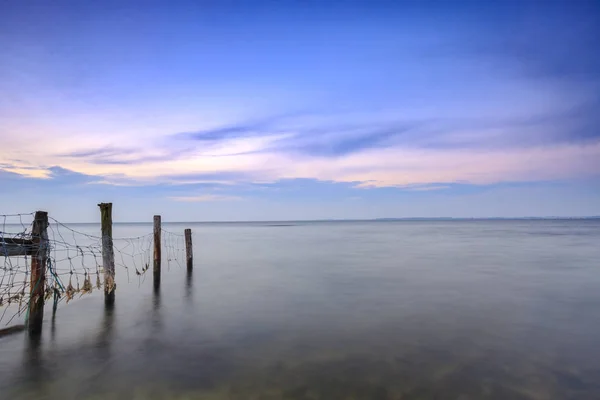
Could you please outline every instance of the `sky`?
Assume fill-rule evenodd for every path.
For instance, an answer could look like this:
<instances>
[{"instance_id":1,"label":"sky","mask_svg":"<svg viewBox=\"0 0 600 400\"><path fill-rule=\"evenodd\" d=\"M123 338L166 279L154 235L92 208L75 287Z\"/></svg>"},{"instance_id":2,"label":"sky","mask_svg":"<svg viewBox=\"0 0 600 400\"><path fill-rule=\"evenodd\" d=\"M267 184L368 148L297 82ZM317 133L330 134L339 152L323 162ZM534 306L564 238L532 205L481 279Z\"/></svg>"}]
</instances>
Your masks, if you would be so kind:
<instances>
[{"instance_id":1,"label":"sky","mask_svg":"<svg viewBox=\"0 0 600 400\"><path fill-rule=\"evenodd\" d=\"M410 217L600 216L600 1L565 1L284 1L36 1L0 0L0 215L44 210L64 222L98 221L100 202L113 202L115 221L150 221L155 213L167 221L269 220Z\"/></svg>"}]
</instances>

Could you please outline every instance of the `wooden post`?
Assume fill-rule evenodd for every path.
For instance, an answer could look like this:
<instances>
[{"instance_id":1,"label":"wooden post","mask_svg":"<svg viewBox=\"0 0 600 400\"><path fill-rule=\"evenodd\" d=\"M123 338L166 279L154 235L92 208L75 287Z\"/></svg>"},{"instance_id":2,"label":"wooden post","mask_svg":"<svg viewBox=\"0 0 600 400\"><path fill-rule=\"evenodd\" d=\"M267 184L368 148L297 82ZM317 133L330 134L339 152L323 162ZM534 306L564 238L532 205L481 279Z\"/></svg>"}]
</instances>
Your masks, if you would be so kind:
<instances>
[{"instance_id":1,"label":"wooden post","mask_svg":"<svg viewBox=\"0 0 600 400\"><path fill-rule=\"evenodd\" d=\"M115 278L115 264L113 243L112 230L112 203L99 203L101 214L102 251L102 255L104 274L105 305L112 306L115 300L115 291L116 287Z\"/></svg>"},{"instance_id":2,"label":"wooden post","mask_svg":"<svg viewBox=\"0 0 600 400\"><path fill-rule=\"evenodd\" d=\"M186 259L187 269L190 270L193 268L193 257L192 238L192 234L191 229L185 229L184 232L185 239L186 255Z\"/></svg>"},{"instance_id":3,"label":"wooden post","mask_svg":"<svg viewBox=\"0 0 600 400\"><path fill-rule=\"evenodd\" d=\"M45 280L48 251L48 237L47 233L48 221L48 213L43 211L36 211L32 228L32 240L36 250L31 262L30 293L29 309L28 326L30 334L41 334L43 318L45 289Z\"/></svg>"},{"instance_id":4,"label":"wooden post","mask_svg":"<svg viewBox=\"0 0 600 400\"><path fill-rule=\"evenodd\" d=\"M154 236L154 263L153 267L154 289L160 287L161 275L161 215L154 215L154 231L153 229Z\"/></svg>"}]
</instances>

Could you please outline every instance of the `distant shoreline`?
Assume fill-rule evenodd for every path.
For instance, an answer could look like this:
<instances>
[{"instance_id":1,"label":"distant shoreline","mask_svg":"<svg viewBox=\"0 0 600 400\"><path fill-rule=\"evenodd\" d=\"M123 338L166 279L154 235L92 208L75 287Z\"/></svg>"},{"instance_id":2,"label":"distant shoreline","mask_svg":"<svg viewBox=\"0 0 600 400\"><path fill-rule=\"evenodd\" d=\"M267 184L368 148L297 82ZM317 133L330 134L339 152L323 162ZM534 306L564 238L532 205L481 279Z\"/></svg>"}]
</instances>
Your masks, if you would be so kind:
<instances>
[{"instance_id":1,"label":"distant shoreline","mask_svg":"<svg viewBox=\"0 0 600 400\"><path fill-rule=\"evenodd\" d=\"M343 222L390 222L413 221L475 221L550 221L561 220L565 221L570 220L600 220L600 216L587 216L583 217L417 217L395 218L352 219L329 219L307 220L253 220L231 221L163 221L163 224L239 224L252 223L273 224L296 223ZM152 225L153 221L135 222L119 222L113 221L113 225ZM99 222L69 222L65 224L78 225L82 225L99 224Z\"/></svg>"}]
</instances>

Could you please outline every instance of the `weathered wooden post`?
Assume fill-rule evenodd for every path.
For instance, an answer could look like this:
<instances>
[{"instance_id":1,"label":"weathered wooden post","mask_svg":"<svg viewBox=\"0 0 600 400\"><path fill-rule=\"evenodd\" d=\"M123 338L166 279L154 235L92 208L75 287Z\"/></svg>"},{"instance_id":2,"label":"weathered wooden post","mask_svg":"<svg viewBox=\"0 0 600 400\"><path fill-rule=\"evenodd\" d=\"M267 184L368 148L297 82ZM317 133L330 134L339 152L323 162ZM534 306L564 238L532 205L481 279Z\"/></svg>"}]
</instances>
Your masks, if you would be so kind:
<instances>
[{"instance_id":1,"label":"weathered wooden post","mask_svg":"<svg viewBox=\"0 0 600 400\"><path fill-rule=\"evenodd\" d=\"M99 203L101 214L102 251L102 255L104 274L104 281L105 303L106 306L113 306L115 299L115 291L116 287L115 278L115 264L113 243L112 230L112 203Z\"/></svg>"},{"instance_id":2,"label":"weathered wooden post","mask_svg":"<svg viewBox=\"0 0 600 400\"><path fill-rule=\"evenodd\" d=\"M184 230L185 241L186 253L186 262L188 271L192 269L193 267L193 259L192 238L192 233L190 228Z\"/></svg>"},{"instance_id":3,"label":"weathered wooden post","mask_svg":"<svg viewBox=\"0 0 600 400\"><path fill-rule=\"evenodd\" d=\"M154 236L154 262L153 269L154 289L160 287L161 275L161 215L154 215L154 228L153 232Z\"/></svg>"},{"instance_id":4,"label":"weathered wooden post","mask_svg":"<svg viewBox=\"0 0 600 400\"><path fill-rule=\"evenodd\" d=\"M48 254L48 237L47 233L48 223L48 213L43 211L36 211L32 228L33 255L31 264L30 293L28 327L30 334L41 334L43 318L45 289L45 279Z\"/></svg>"}]
</instances>

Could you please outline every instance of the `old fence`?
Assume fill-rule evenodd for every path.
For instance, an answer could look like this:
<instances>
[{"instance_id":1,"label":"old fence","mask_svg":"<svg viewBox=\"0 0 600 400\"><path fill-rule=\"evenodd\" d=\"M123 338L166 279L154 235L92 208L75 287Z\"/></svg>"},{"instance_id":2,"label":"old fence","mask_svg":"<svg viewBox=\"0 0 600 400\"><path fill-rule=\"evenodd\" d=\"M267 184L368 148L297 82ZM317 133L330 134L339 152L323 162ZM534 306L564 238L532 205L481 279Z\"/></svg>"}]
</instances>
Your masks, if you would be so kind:
<instances>
[{"instance_id":1,"label":"old fence","mask_svg":"<svg viewBox=\"0 0 600 400\"><path fill-rule=\"evenodd\" d=\"M16 327L3 328L10 324L16 316L25 315L25 326L32 335L41 333L45 301L53 301L53 314L61 302L67 303L77 295L89 294L94 290L103 290L106 306L114 304L116 288L115 275L116 268L124 268L129 282L134 276L142 279L152 264L154 289L160 288L162 260L181 266L180 260L184 259L189 272L193 266L192 239L191 229L185 229L182 235L162 229L160 216L154 216L153 232L137 237L113 237L112 203L100 203L100 236L85 233L54 219L43 211L27 214L0 215L0 260L5 259L0 266L0 324L0 333L20 329Z\"/></svg>"}]
</instances>

